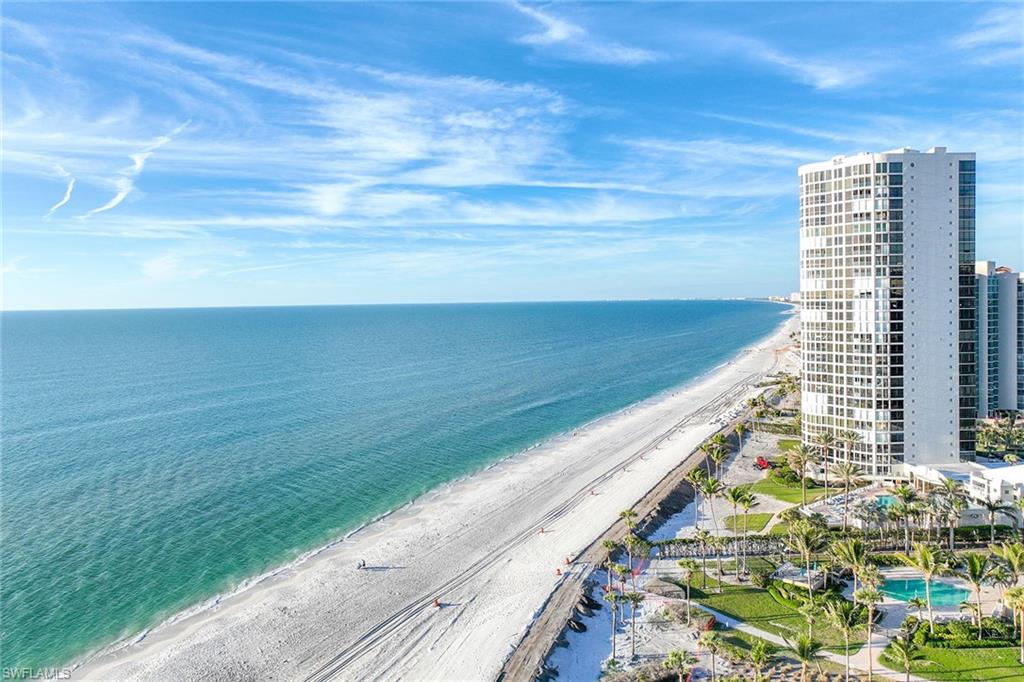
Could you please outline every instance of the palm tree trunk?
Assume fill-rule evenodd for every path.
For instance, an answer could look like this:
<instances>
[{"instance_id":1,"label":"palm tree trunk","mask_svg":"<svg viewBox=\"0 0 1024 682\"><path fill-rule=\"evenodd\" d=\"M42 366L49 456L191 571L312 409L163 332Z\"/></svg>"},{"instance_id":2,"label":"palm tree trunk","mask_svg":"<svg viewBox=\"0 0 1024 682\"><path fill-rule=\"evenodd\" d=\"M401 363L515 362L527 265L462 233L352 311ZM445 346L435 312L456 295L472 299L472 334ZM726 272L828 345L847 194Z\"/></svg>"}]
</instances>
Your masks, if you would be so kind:
<instances>
[{"instance_id":1,"label":"palm tree trunk","mask_svg":"<svg viewBox=\"0 0 1024 682\"><path fill-rule=\"evenodd\" d=\"M931 576L929 573L925 578L926 599L929 617L929 634L934 634L934 619L931 596Z\"/></svg>"},{"instance_id":2,"label":"palm tree trunk","mask_svg":"<svg viewBox=\"0 0 1024 682\"><path fill-rule=\"evenodd\" d=\"M691 625L691 612L690 589L690 582L688 578L686 586L686 610L687 626Z\"/></svg>"},{"instance_id":3,"label":"palm tree trunk","mask_svg":"<svg viewBox=\"0 0 1024 682\"><path fill-rule=\"evenodd\" d=\"M1020 612L1021 623L1020 634L1020 656L1019 660L1022 666L1024 663L1024 608L1022 608Z\"/></svg>"},{"instance_id":4,"label":"palm tree trunk","mask_svg":"<svg viewBox=\"0 0 1024 682\"><path fill-rule=\"evenodd\" d=\"M810 573L811 568L811 564L810 553L805 554L805 560L807 575L807 583L809 598L813 599L813 590Z\"/></svg>"},{"instance_id":5,"label":"palm tree trunk","mask_svg":"<svg viewBox=\"0 0 1024 682\"><path fill-rule=\"evenodd\" d=\"M873 658L872 635L874 609L873 604L868 607L867 637L868 657L868 682L872 682L873 672Z\"/></svg>"},{"instance_id":6,"label":"palm tree trunk","mask_svg":"<svg viewBox=\"0 0 1024 682\"><path fill-rule=\"evenodd\" d=\"M846 682L850 682L850 661L849 638L849 631L848 629L844 631L845 649L845 665L846 663L845 672L845 678Z\"/></svg>"},{"instance_id":7,"label":"palm tree trunk","mask_svg":"<svg viewBox=\"0 0 1024 682\"><path fill-rule=\"evenodd\" d=\"M982 617L981 586L979 583L976 587L976 598L978 609L978 637L979 641L982 640Z\"/></svg>"},{"instance_id":8,"label":"palm tree trunk","mask_svg":"<svg viewBox=\"0 0 1024 682\"><path fill-rule=\"evenodd\" d=\"M611 614L611 629L612 651L612 659L614 660L616 657L616 634L615 630L616 626L616 609L614 603L613 603L610 610Z\"/></svg>"},{"instance_id":9,"label":"palm tree trunk","mask_svg":"<svg viewBox=\"0 0 1024 682\"><path fill-rule=\"evenodd\" d=\"M635 615L636 606L632 604L631 609L631 659L635 658Z\"/></svg>"}]
</instances>

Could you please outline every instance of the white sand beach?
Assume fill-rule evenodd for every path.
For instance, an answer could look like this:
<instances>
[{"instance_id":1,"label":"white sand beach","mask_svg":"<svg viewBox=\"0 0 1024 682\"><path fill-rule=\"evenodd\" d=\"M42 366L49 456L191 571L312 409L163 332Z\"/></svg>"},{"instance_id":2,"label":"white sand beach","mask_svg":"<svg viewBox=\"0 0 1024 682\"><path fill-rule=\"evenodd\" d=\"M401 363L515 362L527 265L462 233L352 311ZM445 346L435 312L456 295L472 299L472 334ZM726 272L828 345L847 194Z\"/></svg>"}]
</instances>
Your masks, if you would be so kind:
<instances>
[{"instance_id":1,"label":"white sand beach","mask_svg":"<svg viewBox=\"0 0 1024 682\"><path fill-rule=\"evenodd\" d=\"M791 316L774 334L694 383L597 421L569 436L554 440L431 493L331 547L201 611L154 630L143 639L90 659L74 671L74 679L111 680L320 680L337 679L492 680L558 581L556 569L567 571L565 560L584 548L716 428L715 419L755 393L754 384L777 367L777 349L786 345L797 320ZM368 569L354 568L361 558Z\"/></svg>"}]
</instances>

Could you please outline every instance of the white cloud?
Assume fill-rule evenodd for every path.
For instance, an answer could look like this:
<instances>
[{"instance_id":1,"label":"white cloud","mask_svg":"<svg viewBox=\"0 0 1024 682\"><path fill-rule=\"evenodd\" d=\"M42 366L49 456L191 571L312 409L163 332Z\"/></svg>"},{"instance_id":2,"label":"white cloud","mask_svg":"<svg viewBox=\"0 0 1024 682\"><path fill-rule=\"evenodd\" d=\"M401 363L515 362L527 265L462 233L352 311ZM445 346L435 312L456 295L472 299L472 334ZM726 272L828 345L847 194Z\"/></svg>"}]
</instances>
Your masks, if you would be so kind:
<instances>
[{"instance_id":1,"label":"white cloud","mask_svg":"<svg viewBox=\"0 0 1024 682\"><path fill-rule=\"evenodd\" d=\"M75 178L62 167L57 165L57 170L60 176L68 180L68 182L64 196L47 211L42 218L48 219L53 215L55 211L65 205L70 201L75 183Z\"/></svg>"},{"instance_id":2,"label":"white cloud","mask_svg":"<svg viewBox=\"0 0 1024 682\"><path fill-rule=\"evenodd\" d=\"M518 2L512 2L513 7L523 14L540 24L541 31L524 35L518 41L524 44L554 50L558 55L571 60L615 65L634 66L657 61L663 57L658 53L647 49L631 47L606 39L591 35L587 30L582 27Z\"/></svg>"},{"instance_id":3,"label":"white cloud","mask_svg":"<svg viewBox=\"0 0 1024 682\"><path fill-rule=\"evenodd\" d=\"M185 122L177 127L168 135L160 136L155 139L141 151L129 155L132 165L119 171L120 176L113 181L117 192L108 202L101 206L91 210L79 217L83 220L95 215L112 209L120 205L135 188L135 179L141 174L146 162L154 151L165 145L188 126L190 122ZM70 186L67 195L70 197Z\"/></svg>"},{"instance_id":4,"label":"white cloud","mask_svg":"<svg viewBox=\"0 0 1024 682\"><path fill-rule=\"evenodd\" d=\"M162 282L188 280L200 277L208 271L203 268L189 267L179 255L168 253L141 261L141 268L143 275L148 279Z\"/></svg>"},{"instance_id":5,"label":"white cloud","mask_svg":"<svg viewBox=\"0 0 1024 682\"><path fill-rule=\"evenodd\" d=\"M973 29L954 38L952 44L959 49L970 52L975 63L986 65L1003 64L1013 64L1024 65L1024 9L1017 7L1002 7L990 10L984 14L976 21Z\"/></svg>"}]
</instances>

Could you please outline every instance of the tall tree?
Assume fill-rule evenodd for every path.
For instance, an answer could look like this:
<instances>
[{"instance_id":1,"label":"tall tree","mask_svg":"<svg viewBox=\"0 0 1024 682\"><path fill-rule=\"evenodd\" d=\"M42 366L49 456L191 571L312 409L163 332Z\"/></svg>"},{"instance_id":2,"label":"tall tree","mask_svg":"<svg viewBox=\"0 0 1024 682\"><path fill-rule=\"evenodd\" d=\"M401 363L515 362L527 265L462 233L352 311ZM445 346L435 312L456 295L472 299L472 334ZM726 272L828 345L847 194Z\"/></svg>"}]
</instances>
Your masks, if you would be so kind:
<instances>
[{"instance_id":1,"label":"tall tree","mask_svg":"<svg viewBox=\"0 0 1024 682\"><path fill-rule=\"evenodd\" d=\"M690 559L682 559L676 563L681 569L681 576L684 581L686 598L686 624L688 627L691 623L691 605L690 590L693 573L696 569L696 565L694 561Z\"/></svg>"},{"instance_id":2,"label":"tall tree","mask_svg":"<svg viewBox=\"0 0 1024 682\"><path fill-rule=\"evenodd\" d=\"M735 531L740 528L738 510L749 491L749 486L735 486L724 491L722 497L732 506L733 512L733 527ZM740 567L739 557L735 557L735 575L737 580L739 579ZM739 537L743 538L742 531Z\"/></svg>"},{"instance_id":3,"label":"tall tree","mask_svg":"<svg viewBox=\"0 0 1024 682\"><path fill-rule=\"evenodd\" d=\"M909 637L900 636L895 638L890 642L889 647L892 658L902 667L905 673L905 682L910 682L910 672L912 667L913 661L919 659L922 654L917 644Z\"/></svg>"},{"instance_id":4,"label":"tall tree","mask_svg":"<svg viewBox=\"0 0 1024 682\"><path fill-rule=\"evenodd\" d=\"M983 500L979 503L986 510L988 517L990 529L990 542L995 542L995 522L997 514L1010 514L1014 511L1014 507L1010 505L1004 504L1000 501L996 500Z\"/></svg>"},{"instance_id":5,"label":"tall tree","mask_svg":"<svg viewBox=\"0 0 1024 682\"><path fill-rule=\"evenodd\" d=\"M909 554L911 541L910 536L910 525L913 514L914 507L917 501L917 492L907 484L901 484L890 488L890 492L896 499L896 503L890 507L890 514L894 513L903 519L905 532L904 537L904 553Z\"/></svg>"},{"instance_id":6,"label":"tall tree","mask_svg":"<svg viewBox=\"0 0 1024 682\"><path fill-rule=\"evenodd\" d=\"M604 594L604 599L609 603L611 618L611 639L612 647L611 660L616 661L616 616L620 597L618 593L612 591Z\"/></svg>"},{"instance_id":7,"label":"tall tree","mask_svg":"<svg viewBox=\"0 0 1024 682\"><path fill-rule=\"evenodd\" d=\"M777 656L777 652L776 648L765 640L758 639L753 645L748 653L748 657L754 670L755 678L755 682L761 682L764 669L774 661Z\"/></svg>"},{"instance_id":8,"label":"tall tree","mask_svg":"<svg viewBox=\"0 0 1024 682\"><path fill-rule=\"evenodd\" d=\"M821 461L824 478L825 497L829 497L829 485L828 472L831 465L830 460L830 454L836 442L835 436L830 431L825 431L818 434L815 438L815 442L819 446L821 453Z\"/></svg>"},{"instance_id":9,"label":"tall tree","mask_svg":"<svg viewBox=\"0 0 1024 682\"><path fill-rule=\"evenodd\" d=\"M844 599L833 599L824 603L824 610L830 622L843 633L844 639L845 665L846 663L845 676L846 682L850 681L850 638L852 631L859 623L859 612L857 606L853 603Z\"/></svg>"},{"instance_id":10,"label":"tall tree","mask_svg":"<svg viewBox=\"0 0 1024 682\"><path fill-rule=\"evenodd\" d=\"M805 521L801 521L790 528L791 534L789 541L791 548L802 556L805 566L806 580L809 597L813 599L814 592L811 575L811 558L813 554L822 550L825 545L825 533L820 529Z\"/></svg>"},{"instance_id":11,"label":"tall tree","mask_svg":"<svg viewBox=\"0 0 1024 682\"><path fill-rule=\"evenodd\" d=\"M850 492L852 487L859 484L863 475L862 469L852 462L843 462L833 467L833 473L836 479L843 483L844 491L843 517L842 528L843 533L847 531L850 499Z\"/></svg>"},{"instance_id":12,"label":"tall tree","mask_svg":"<svg viewBox=\"0 0 1024 682\"><path fill-rule=\"evenodd\" d=\"M983 584L993 578L995 566L989 556L975 553L963 555L961 567L959 571L960 576L970 583L974 589L978 614L978 639L982 640L982 613L981 592Z\"/></svg>"},{"instance_id":13,"label":"tall tree","mask_svg":"<svg viewBox=\"0 0 1024 682\"><path fill-rule=\"evenodd\" d=\"M864 605L867 609L867 629L866 636L868 652L868 682L872 682L873 674L873 647L872 640L874 620L875 608L878 603L882 602L883 596L879 590L872 586L867 586L855 592L855 597L858 603Z\"/></svg>"},{"instance_id":14,"label":"tall tree","mask_svg":"<svg viewBox=\"0 0 1024 682\"><path fill-rule=\"evenodd\" d=\"M636 591L632 591L625 594L625 599L630 605L631 635L631 660L636 658L635 648L636 640L635 628L636 624L636 610L645 599L644 595Z\"/></svg>"},{"instance_id":15,"label":"tall tree","mask_svg":"<svg viewBox=\"0 0 1024 682\"><path fill-rule=\"evenodd\" d=\"M818 661L822 656L824 646L822 643L815 641L806 635L798 635L793 642L784 638L788 647L801 664L801 682L807 682L807 678L809 667L813 664L817 665Z\"/></svg>"},{"instance_id":16,"label":"tall tree","mask_svg":"<svg viewBox=\"0 0 1024 682\"><path fill-rule=\"evenodd\" d=\"M858 582L863 571L867 565L868 555L866 547L861 540L854 538L845 538L833 542L830 547L830 553L839 565L850 570L853 574L854 583L853 587L855 592L858 588Z\"/></svg>"},{"instance_id":17,"label":"tall tree","mask_svg":"<svg viewBox=\"0 0 1024 682\"><path fill-rule=\"evenodd\" d=\"M807 493L806 489L807 467L817 462L817 457L813 450L801 444L795 448L789 451L787 458L790 468L800 476L801 482L802 505L807 506Z\"/></svg>"},{"instance_id":18,"label":"tall tree","mask_svg":"<svg viewBox=\"0 0 1024 682\"><path fill-rule=\"evenodd\" d=\"M711 655L711 662L712 682L717 681L716 662L717 654L722 650L723 644L721 637L718 633L712 630L708 630L701 633L698 644L706 650Z\"/></svg>"},{"instance_id":19,"label":"tall tree","mask_svg":"<svg viewBox=\"0 0 1024 682\"><path fill-rule=\"evenodd\" d=\"M743 448L743 440L744 436L748 429L746 422L741 421L736 423L734 427L734 432L736 433L738 441L738 450Z\"/></svg>"},{"instance_id":20,"label":"tall tree","mask_svg":"<svg viewBox=\"0 0 1024 682\"><path fill-rule=\"evenodd\" d=\"M701 493L708 502L710 506L715 535L719 534L719 528L717 522L717 516L715 511L714 498L718 497L724 490L724 484L716 477L709 476L703 479L699 484L699 488Z\"/></svg>"},{"instance_id":21,"label":"tall tree","mask_svg":"<svg viewBox=\"0 0 1024 682\"><path fill-rule=\"evenodd\" d=\"M921 572L925 587L925 598L928 610L929 632L934 634L934 618L931 593L932 582L935 575L942 571L943 565L936 552L929 544L915 541L913 554L898 554L899 559L905 564Z\"/></svg>"},{"instance_id":22,"label":"tall tree","mask_svg":"<svg viewBox=\"0 0 1024 682\"><path fill-rule=\"evenodd\" d=\"M1006 590L1003 597L1008 607L1012 609L1015 615L1014 622L1018 624L1019 636L1019 663L1024 666L1024 587L1017 586Z\"/></svg>"},{"instance_id":23,"label":"tall tree","mask_svg":"<svg viewBox=\"0 0 1024 682\"><path fill-rule=\"evenodd\" d=\"M612 575L613 555L618 550L619 546L616 542L610 539L605 539L601 543L606 552L606 556L605 565L607 573L607 592L612 591Z\"/></svg>"},{"instance_id":24,"label":"tall tree","mask_svg":"<svg viewBox=\"0 0 1024 682\"><path fill-rule=\"evenodd\" d=\"M684 682L684 676L690 672L697 663L697 658L691 653L681 649L677 649L668 652L666 659L662 663L663 667L676 673L678 677L678 682Z\"/></svg>"}]
</instances>

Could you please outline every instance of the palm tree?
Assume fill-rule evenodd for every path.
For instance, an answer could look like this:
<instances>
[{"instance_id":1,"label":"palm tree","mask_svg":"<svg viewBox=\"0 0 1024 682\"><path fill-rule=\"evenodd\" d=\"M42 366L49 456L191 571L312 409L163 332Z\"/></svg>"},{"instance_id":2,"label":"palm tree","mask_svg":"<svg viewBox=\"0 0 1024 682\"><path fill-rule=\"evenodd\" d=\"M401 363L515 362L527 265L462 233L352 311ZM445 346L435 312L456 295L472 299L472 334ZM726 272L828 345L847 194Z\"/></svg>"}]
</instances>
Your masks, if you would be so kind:
<instances>
[{"instance_id":1,"label":"palm tree","mask_svg":"<svg viewBox=\"0 0 1024 682\"><path fill-rule=\"evenodd\" d=\"M734 426L734 430L737 436L738 442L738 450L742 449L744 436L748 429L747 423L741 421Z\"/></svg>"},{"instance_id":2,"label":"palm tree","mask_svg":"<svg viewBox=\"0 0 1024 682\"><path fill-rule=\"evenodd\" d=\"M851 632L859 623L859 610L855 604L844 599L828 600L824 605L824 610L828 618L844 635L846 667L845 676L848 682L850 677L850 654L849 645Z\"/></svg>"},{"instance_id":3,"label":"palm tree","mask_svg":"<svg viewBox=\"0 0 1024 682\"><path fill-rule=\"evenodd\" d=\"M620 597L616 592L612 591L604 594L604 599L609 602L611 618L611 630L612 652L611 657L612 661L616 661L616 616L618 609L618 605Z\"/></svg>"},{"instance_id":4,"label":"palm tree","mask_svg":"<svg viewBox=\"0 0 1024 682\"><path fill-rule=\"evenodd\" d=\"M748 653L748 658L754 670L755 678L755 682L761 682L763 671L767 666L771 664L776 657L777 649L772 645L763 639L758 639L753 645Z\"/></svg>"},{"instance_id":5,"label":"palm tree","mask_svg":"<svg viewBox=\"0 0 1024 682\"><path fill-rule=\"evenodd\" d=\"M868 682L872 682L873 670L873 657L872 636L874 621L875 606L883 600L881 592L874 587L865 587L855 592L854 596L858 603L867 607L867 631L866 635L868 651Z\"/></svg>"},{"instance_id":6,"label":"palm tree","mask_svg":"<svg viewBox=\"0 0 1024 682\"><path fill-rule=\"evenodd\" d=\"M717 535L719 532L713 499L722 493L725 487L718 478L709 476L699 483L699 488L702 495L709 501L715 534Z\"/></svg>"},{"instance_id":7,"label":"palm tree","mask_svg":"<svg viewBox=\"0 0 1024 682\"><path fill-rule=\"evenodd\" d=\"M790 466L800 477L801 481L802 505L806 506L807 502L806 483L806 471L808 466L816 462L817 459L815 453L809 448L801 444L797 447L789 451L787 459Z\"/></svg>"},{"instance_id":8,"label":"palm tree","mask_svg":"<svg viewBox=\"0 0 1024 682\"><path fill-rule=\"evenodd\" d=\"M921 572L925 587L925 598L928 610L929 624L929 633L934 634L934 619L931 595L931 587L934 576L941 571L943 567L936 552L929 544L915 541L913 554L899 554L898 558L905 564Z\"/></svg>"},{"instance_id":9,"label":"palm tree","mask_svg":"<svg viewBox=\"0 0 1024 682\"><path fill-rule=\"evenodd\" d=\"M700 501L701 483L708 475L704 468L697 467L687 472L686 477L693 488L695 497L695 507L696 511L695 520L695 528L700 530Z\"/></svg>"},{"instance_id":10,"label":"palm tree","mask_svg":"<svg viewBox=\"0 0 1024 682\"><path fill-rule=\"evenodd\" d=\"M1024 543L1024 497L1015 500L1014 505L1017 509L1021 518L1021 522L1018 528L1020 535L1020 540Z\"/></svg>"},{"instance_id":11,"label":"palm tree","mask_svg":"<svg viewBox=\"0 0 1024 682\"><path fill-rule=\"evenodd\" d=\"M910 637L896 637L890 643L889 647L891 656L903 669L905 673L905 682L909 682L910 678L910 673L913 661L921 657L921 652L919 647L913 641Z\"/></svg>"},{"instance_id":12,"label":"palm tree","mask_svg":"<svg viewBox=\"0 0 1024 682\"><path fill-rule=\"evenodd\" d=\"M712 536L706 529L699 529L695 531L694 537L700 549L701 559L702 581L701 589L706 591L707 585L707 569L706 564L707 552L707 548Z\"/></svg>"},{"instance_id":13,"label":"palm tree","mask_svg":"<svg viewBox=\"0 0 1024 682\"><path fill-rule=\"evenodd\" d=\"M852 452L854 445L863 441L863 438L860 433L852 430L844 430L837 433L838 440L842 441L846 449L846 456L847 462L853 462Z\"/></svg>"},{"instance_id":14,"label":"palm tree","mask_svg":"<svg viewBox=\"0 0 1024 682\"><path fill-rule=\"evenodd\" d=\"M716 659L717 655L722 649L721 635L713 630L702 632L698 641L698 645L706 649L711 656L711 662L712 682L717 681L716 664Z\"/></svg>"},{"instance_id":15,"label":"palm tree","mask_svg":"<svg viewBox=\"0 0 1024 682\"><path fill-rule=\"evenodd\" d=\"M663 667L674 672L678 675L678 682L683 682L685 675L690 672L697 662L697 658L689 652L679 649L668 652L666 659L662 663Z\"/></svg>"},{"instance_id":16,"label":"palm tree","mask_svg":"<svg viewBox=\"0 0 1024 682\"><path fill-rule=\"evenodd\" d=\"M807 581L807 585L809 597L813 598L814 593L811 578L811 555L822 550L825 545L825 534L819 529L807 522L799 522L790 528L791 536L786 540L793 550L801 555L804 561Z\"/></svg>"},{"instance_id":17,"label":"palm tree","mask_svg":"<svg viewBox=\"0 0 1024 682\"><path fill-rule=\"evenodd\" d=\"M741 546L743 555L743 568L746 572L746 564L747 549L745 541L748 533L748 518L751 508L758 506L757 496L750 491L750 486L746 486L743 496L739 504L743 512L743 536L744 541Z\"/></svg>"},{"instance_id":18,"label":"palm tree","mask_svg":"<svg viewBox=\"0 0 1024 682\"><path fill-rule=\"evenodd\" d=\"M917 500L917 492L912 488L906 484L901 484L891 488L890 493L895 497L897 501L890 509L890 513L895 513L904 520L904 554L910 554L910 523L914 505Z\"/></svg>"},{"instance_id":19,"label":"palm tree","mask_svg":"<svg viewBox=\"0 0 1024 682\"><path fill-rule=\"evenodd\" d=\"M626 565L615 563L611 569L615 572L620 584L620 597L625 591L625 587L626 575L632 574Z\"/></svg>"},{"instance_id":20,"label":"palm tree","mask_svg":"<svg viewBox=\"0 0 1024 682\"><path fill-rule=\"evenodd\" d=\"M636 523L637 514L632 508L621 511L618 516L623 522L629 532L632 532L635 528L637 524Z\"/></svg>"},{"instance_id":21,"label":"palm tree","mask_svg":"<svg viewBox=\"0 0 1024 682\"><path fill-rule=\"evenodd\" d=\"M807 682L807 675L810 664L817 664L817 660L821 658L824 647L822 643L815 641L806 635L798 635L793 643L784 638L789 648L801 663L801 682Z\"/></svg>"},{"instance_id":22,"label":"palm tree","mask_svg":"<svg viewBox=\"0 0 1024 682\"><path fill-rule=\"evenodd\" d=\"M723 584L724 572L722 566L722 552L727 548L727 542L726 538L719 536L713 536L711 539L711 544L715 551L716 559L718 582L718 587L717 591L721 593L723 589Z\"/></svg>"},{"instance_id":23,"label":"palm tree","mask_svg":"<svg viewBox=\"0 0 1024 682\"><path fill-rule=\"evenodd\" d=\"M826 431L818 434L815 440L821 451L822 455L822 467L824 475L825 498L829 496L828 470L829 470L829 456L836 442L835 438L831 432Z\"/></svg>"},{"instance_id":24,"label":"palm tree","mask_svg":"<svg viewBox=\"0 0 1024 682\"><path fill-rule=\"evenodd\" d=\"M1004 542L998 545L990 545L991 552L1003 562L1004 566L1011 576L1011 585L1016 585L1020 580L1021 575L1024 574L1024 543L1018 542Z\"/></svg>"},{"instance_id":25,"label":"palm tree","mask_svg":"<svg viewBox=\"0 0 1024 682\"><path fill-rule=\"evenodd\" d=\"M923 620L923 613L927 608L928 603L927 600L917 596L916 596L906 600L907 608L917 609L917 616L918 620Z\"/></svg>"},{"instance_id":26,"label":"palm tree","mask_svg":"<svg viewBox=\"0 0 1024 682\"><path fill-rule=\"evenodd\" d=\"M854 538L847 538L833 542L830 548L830 553L840 565L851 570L853 574L854 583L853 587L855 592L858 588L858 580L862 571L867 565L868 560L866 547L861 540Z\"/></svg>"},{"instance_id":27,"label":"palm tree","mask_svg":"<svg viewBox=\"0 0 1024 682\"><path fill-rule=\"evenodd\" d=\"M734 530L740 525L736 522L738 519L738 510L740 506L749 492L748 486L735 486L725 491L722 496L732 507L733 513ZM734 562L736 579L739 580L740 567L740 563L737 556ZM741 540L743 535L741 531Z\"/></svg>"},{"instance_id":28,"label":"palm tree","mask_svg":"<svg viewBox=\"0 0 1024 682\"><path fill-rule=\"evenodd\" d=\"M976 606L978 610L978 639L982 640L982 628L981 615L982 611L981 600L981 591L983 583L993 578L993 565L990 556L973 553L962 556L963 563L959 574L971 584L974 589L976 598Z\"/></svg>"},{"instance_id":29,"label":"palm tree","mask_svg":"<svg viewBox=\"0 0 1024 682\"><path fill-rule=\"evenodd\" d=\"M844 534L847 529L847 525L849 509L850 488L860 483L863 472L861 468L851 462L844 462L833 467L833 475L844 484L844 505L842 530Z\"/></svg>"},{"instance_id":30,"label":"palm tree","mask_svg":"<svg viewBox=\"0 0 1024 682\"><path fill-rule=\"evenodd\" d=\"M720 477L721 473L721 467L730 454L728 449L725 445L715 444L711 451L708 453L715 465L715 473L716 477Z\"/></svg>"},{"instance_id":31,"label":"palm tree","mask_svg":"<svg viewBox=\"0 0 1024 682\"><path fill-rule=\"evenodd\" d=\"M1009 505L1004 504L999 501L989 500L983 500L979 504L986 509L988 516L990 531L990 542L995 542L995 519L997 514L1010 514L1014 511L1014 507Z\"/></svg>"},{"instance_id":32,"label":"palm tree","mask_svg":"<svg viewBox=\"0 0 1024 682\"><path fill-rule=\"evenodd\" d=\"M677 564L681 569L682 576L685 582L686 598L686 623L688 627L691 623L691 614L690 585L692 578L692 574L696 569L696 565L694 561L689 559L678 560Z\"/></svg>"},{"instance_id":33,"label":"palm tree","mask_svg":"<svg viewBox=\"0 0 1024 682\"><path fill-rule=\"evenodd\" d=\"M627 558L628 562L627 565L631 575L633 571L633 558L637 548L637 544L640 538L631 532L624 537L623 544L627 552Z\"/></svg>"},{"instance_id":34,"label":"palm tree","mask_svg":"<svg viewBox=\"0 0 1024 682\"><path fill-rule=\"evenodd\" d=\"M610 592L612 588L612 572L613 556L619 547L617 543L609 538L602 541L602 546L606 551L606 559L605 564L607 572L607 591Z\"/></svg>"},{"instance_id":35,"label":"palm tree","mask_svg":"<svg viewBox=\"0 0 1024 682\"><path fill-rule=\"evenodd\" d=\"M1015 622L1019 623L1019 632L1020 642L1019 661L1021 665L1024 665L1024 587L1013 587L1005 591L1003 598L1007 606L1013 610Z\"/></svg>"},{"instance_id":36,"label":"palm tree","mask_svg":"<svg viewBox=\"0 0 1024 682\"><path fill-rule=\"evenodd\" d=\"M645 599L644 595L635 591L631 591L624 595L625 599L629 602L631 609L630 613L631 625L631 660L636 658L635 649L635 625L636 611L639 606Z\"/></svg>"}]
</instances>

